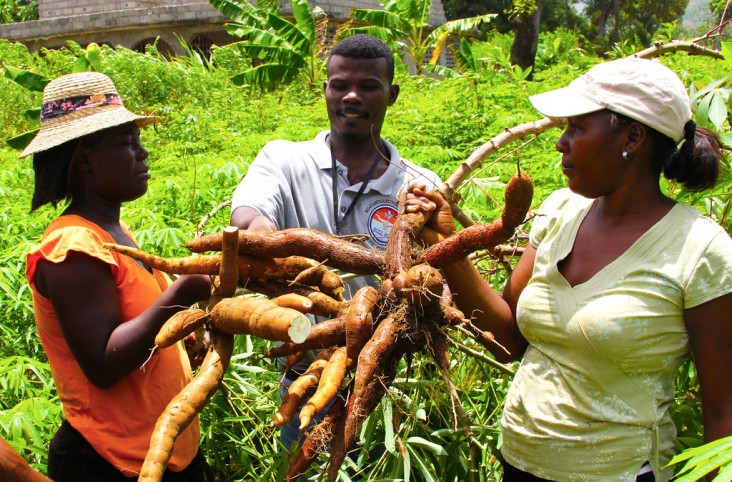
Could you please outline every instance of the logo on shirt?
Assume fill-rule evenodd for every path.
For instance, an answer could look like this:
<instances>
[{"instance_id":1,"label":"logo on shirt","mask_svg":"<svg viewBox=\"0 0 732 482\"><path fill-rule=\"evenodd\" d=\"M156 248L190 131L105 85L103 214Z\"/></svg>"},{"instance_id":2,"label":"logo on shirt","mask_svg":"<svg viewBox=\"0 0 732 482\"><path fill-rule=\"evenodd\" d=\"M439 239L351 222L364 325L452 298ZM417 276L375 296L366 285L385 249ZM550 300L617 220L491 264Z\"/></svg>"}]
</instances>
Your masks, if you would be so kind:
<instances>
[{"instance_id":1,"label":"logo on shirt","mask_svg":"<svg viewBox=\"0 0 732 482\"><path fill-rule=\"evenodd\" d=\"M397 211L391 204L381 203L372 207L369 213L368 220L368 233L373 241L382 247L386 246L388 238L391 232L392 227L395 222L397 215Z\"/></svg>"}]
</instances>

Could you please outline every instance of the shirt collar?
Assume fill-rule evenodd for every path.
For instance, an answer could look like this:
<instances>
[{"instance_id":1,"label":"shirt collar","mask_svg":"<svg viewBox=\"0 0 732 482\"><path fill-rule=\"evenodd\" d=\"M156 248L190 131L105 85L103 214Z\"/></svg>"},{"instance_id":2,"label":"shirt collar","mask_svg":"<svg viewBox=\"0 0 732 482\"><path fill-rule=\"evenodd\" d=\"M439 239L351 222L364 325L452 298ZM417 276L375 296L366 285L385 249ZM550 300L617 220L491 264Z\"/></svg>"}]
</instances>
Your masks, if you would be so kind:
<instances>
[{"instance_id":1,"label":"shirt collar","mask_svg":"<svg viewBox=\"0 0 732 482\"><path fill-rule=\"evenodd\" d=\"M398 180L402 162L397 150L393 145L382 138L384 145L389 152L390 162L386 171L377 179L371 180L366 188L366 192L371 190L375 190L382 194L387 195L391 194L393 186ZM331 164L330 149L326 142L326 138L330 131L323 131L318 133L315 139L317 156L316 163L320 169L331 169Z\"/></svg>"}]
</instances>

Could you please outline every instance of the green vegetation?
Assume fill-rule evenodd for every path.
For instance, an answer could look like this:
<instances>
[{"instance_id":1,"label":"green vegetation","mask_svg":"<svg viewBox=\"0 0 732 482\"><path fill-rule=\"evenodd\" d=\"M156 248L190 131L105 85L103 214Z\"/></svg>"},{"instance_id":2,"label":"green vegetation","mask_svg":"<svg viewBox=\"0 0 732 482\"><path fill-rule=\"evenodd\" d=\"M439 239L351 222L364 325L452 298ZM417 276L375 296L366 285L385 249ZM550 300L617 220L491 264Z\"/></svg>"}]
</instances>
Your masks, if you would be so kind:
<instances>
[{"instance_id":1,"label":"green vegetation","mask_svg":"<svg viewBox=\"0 0 732 482\"><path fill-rule=\"evenodd\" d=\"M38 20L39 16L37 0L24 0L18 1L0 0L0 24Z\"/></svg>"},{"instance_id":2,"label":"green vegetation","mask_svg":"<svg viewBox=\"0 0 732 482\"><path fill-rule=\"evenodd\" d=\"M128 107L162 117L157 126L143 130L143 142L149 150L152 178L147 196L126 205L123 214L144 250L165 256L187 255L181 245L196 235L200 221L229 196L260 148L272 139L307 140L329 125L321 92L302 82L255 94L234 85L231 80L248 60L238 48L216 48L206 68L189 58L165 59L151 47L146 54L103 46L98 53L98 69L112 77ZM409 77L406 65L398 65L397 81L401 86L400 98L388 113L383 135L399 147L401 155L436 171L444 180L477 148L508 128L540 118L527 101L529 95L564 85L599 60L584 53L572 33L557 31L541 36L533 82L525 82L508 67L507 57L512 38L501 35L470 45L470 57L488 60L472 73L440 81L423 76ZM40 238L45 227L60 211L47 206L29 216L33 174L30 159L18 160L18 152L5 145L0 148L0 226L0 316L0 433L38 469L45 470L47 446L62 417L50 371L33 322L32 303L25 279L25 254ZM461 430L453 431L452 410L438 369L425 357L418 356L401 366L400 376L360 433L365 448L384 440L387 453L374 464L358 458L344 466L343 481L362 471L368 480L466 481L468 445ZM240 335L224 385L201 414L204 451L223 481L281 480L289 458L269 422L279 403L277 367L263 356L267 342ZM483 169L461 187L463 209L476 221L490 221L499 214L503 185L519 163L535 180L537 204L553 190L564 185L554 144L561 132L554 130L511 144L485 161ZM510 370L500 370L453 346L452 375L481 449L478 462L485 480L500 480L500 433L497 426L503 400L511 381ZM697 91L710 124L729 132L727 80L729 66L726 62L677 52L661 58ZM49 79L72 71L87 51L75 44L31 54L23 46L0 40L1 65L31 70ZM702 444L698 384L693 364L688 363L677 377L678 399L672 408L680 436L679 451ZM24 117L24 112L40 104L40 93L22 87L3 74L0 80L0 121L5 139L36 129L38 121ZM728 167L715 190L691 195L666 185L670 194L696 206L732 232L731 198L732 182ZM498 288L506 278L503 264L487 258L480 265ZM228 210L221 209L205 222L204 232L218 231L228 224ZM468 348L471 341L458 338Z\"/></svg>"},{"instance_id":3,"label":"green vegetation","mask_svg":"<svg viewBox=\"0 0 732 482\"><path fill-rule=\"evenodd\" d=\"M354 9L350 15L353 20L368 25L363 27L355 27L349 30L353 33L367 33L397 47L394 52L401 53L414 64L416 74L422 74L425 69L424 63L427 55L431 51L429 65L434 65L445 47L447 41L450 36L467 35L484 23L488 23L496 15L486 14L449 21L434 29L430 28L430 17L432 2L428 0L390 0L381 2L382 9Z\"/></svg>"},{"instance_id":4,"label":"green vegetation","mask_svg":"<svg viewBox=\"0 0 732 482\"><path fill-rule=\"evenodd\" d=\"M306 0L292 0L293 23L274 12L254 7L246 1L211 0L211 4L234 22L227 24L227 30L230 34L245 39L229 46L230 49L237 49L249 59L258 59L261 63L235 75L232 79L236 85L254 87L266 90L273 90L279 86L289 84L298 77L307 85L314 87L319 86L325 62L328 18L325 12L318 6L311 10Z\"/></svg>"}]
</instances>

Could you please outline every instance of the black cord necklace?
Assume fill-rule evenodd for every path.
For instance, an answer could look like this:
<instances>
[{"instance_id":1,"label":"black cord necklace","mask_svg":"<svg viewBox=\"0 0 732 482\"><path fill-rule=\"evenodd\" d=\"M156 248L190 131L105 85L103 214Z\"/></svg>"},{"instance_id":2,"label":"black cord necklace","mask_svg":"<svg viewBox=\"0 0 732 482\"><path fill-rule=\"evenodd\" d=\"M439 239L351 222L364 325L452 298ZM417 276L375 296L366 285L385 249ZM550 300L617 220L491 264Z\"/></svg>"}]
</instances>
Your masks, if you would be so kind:
<instances>
[{"instance_id":1,"label":"black cord necklace","mask_svg":"<svg viewBox=\"0 0 732 482\"><path fill-rule=\"evenodd\" d=\"M379 163L381 156L380 152L377 153L359 189L352 202L346 211L342 219L339 221L338 217L339 199L337 188L337 180L336 159L333 147L329 142L332 162L332 180L333 202L333 210L335 231L336 235L340 235L340 227L347 219L354 209L356 204L364 192L367 185L372 178Z\"/></svg>"}]
</instances>

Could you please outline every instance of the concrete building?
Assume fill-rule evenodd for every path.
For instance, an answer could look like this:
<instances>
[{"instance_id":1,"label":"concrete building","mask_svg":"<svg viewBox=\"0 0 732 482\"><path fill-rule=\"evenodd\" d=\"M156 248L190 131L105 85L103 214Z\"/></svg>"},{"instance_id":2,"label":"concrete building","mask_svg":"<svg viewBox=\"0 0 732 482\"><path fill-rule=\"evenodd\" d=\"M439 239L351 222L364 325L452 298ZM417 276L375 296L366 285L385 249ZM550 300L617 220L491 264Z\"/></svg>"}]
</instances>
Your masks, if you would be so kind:
<instances>
[{"instance_id":1,"label":"concrete building","mask_svg":"<svg viewBox=\"0 0 732 482\"><path fill-rule=\"evenodd\" d=\"M160 52L184 54L176 35L182 38L190 45L206 53L212 44L223 45L239 40L226 32L223 24L228 20L205 0L38 0L40 20L0 25L0 38L21 42L33 51L43 48L59 48L71 39L83 47L92 42L114 46L122 46L144 52L145 45L156 41ZM308 0L311 7L320 6L334 22L346 19L352 8L379 8L377 0ZM441 0L433 0L430 23L436 27L446 21ZM291 12L291 1L279 0L281 10L285 16Z\"/></svg>"}]
</instances>

